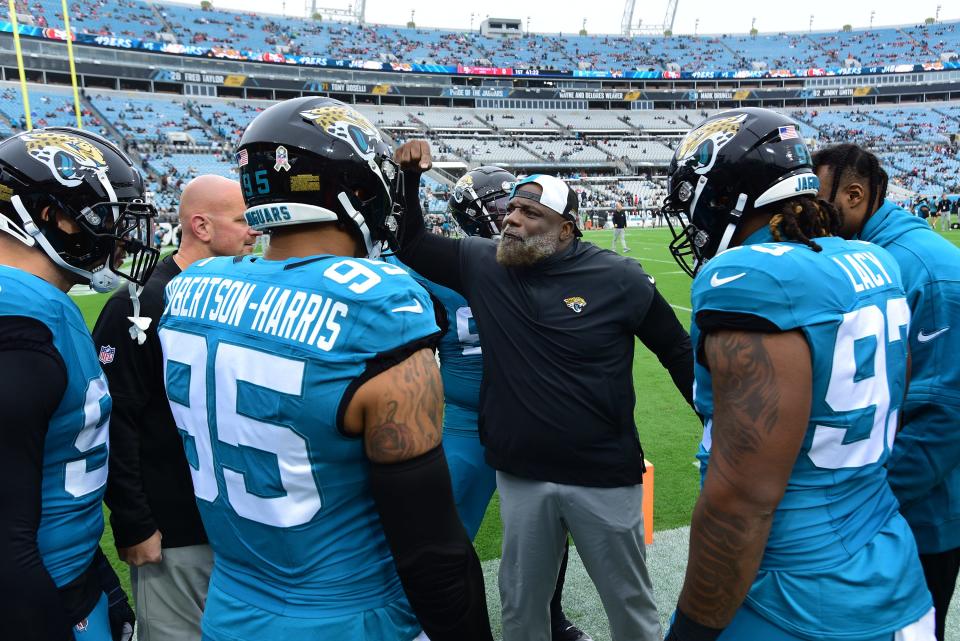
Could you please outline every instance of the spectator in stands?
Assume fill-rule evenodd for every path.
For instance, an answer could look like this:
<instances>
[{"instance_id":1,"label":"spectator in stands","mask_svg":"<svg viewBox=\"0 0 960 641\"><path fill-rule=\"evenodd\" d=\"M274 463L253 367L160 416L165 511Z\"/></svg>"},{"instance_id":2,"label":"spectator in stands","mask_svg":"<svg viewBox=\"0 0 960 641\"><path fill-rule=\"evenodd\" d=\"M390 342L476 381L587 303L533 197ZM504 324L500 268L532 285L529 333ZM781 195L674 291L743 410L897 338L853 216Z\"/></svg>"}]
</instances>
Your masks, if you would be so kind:
<instances>
[{"instance_id":1,"label":"spectator in stands","mask_svg":"<svg viewBox=\"0 0 960 641\"><path fill-rule=\"evenodd\" d=\"M138 621L138 638L142 641L200 641L200 625L213 559L193 495L191 473L178 430L167 401L163 378L161 346L155 328L164 306L164 288L171 279L195 261L212 256L250 254L260 233L248 228L244 216L245 207L239 183L219 176L205 175L195 179L184 189L180 203L182 241L179 251L162 259L141 293L139 315L154 319L147 331L147 339L142 345L130 339L128 317L134 314L126 287L114 294L103 308L93 332L94 345L113 347L112 360L103 364L113 398L110 432L109 473L106 495L115 542L120 558L130 564L132 587Z\"/></svg>"}]
</instances>

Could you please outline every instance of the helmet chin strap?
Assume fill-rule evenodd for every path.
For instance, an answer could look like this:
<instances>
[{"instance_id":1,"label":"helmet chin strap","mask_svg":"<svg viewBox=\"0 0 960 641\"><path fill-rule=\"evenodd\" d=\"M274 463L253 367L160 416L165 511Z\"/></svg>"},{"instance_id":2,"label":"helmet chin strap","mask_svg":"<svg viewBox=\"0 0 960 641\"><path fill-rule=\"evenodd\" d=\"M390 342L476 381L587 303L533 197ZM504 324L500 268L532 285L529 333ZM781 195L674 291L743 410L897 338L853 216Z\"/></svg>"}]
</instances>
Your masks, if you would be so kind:
<instances>
[{"instance_id":1,"label":"helmet chin strap","mask_svg":"<svg viewBox=\"0 0 960 641\"><path fill-rule=\"evenodd\" d=\"M346 193L341 191L338 195L338 199L345 211L355 224L359 230L361 234L367 254L367 258L374 259L380 258L381 253L381 244L373 241L371 237L370 231L361 213L355 209Z\"/></svg>"},{"instance_id":2,"label":"helmet chin strap","mask_svg":"<svg viewBox=\"0 0 960 641\"><path fill-rule=\"evenodd\" d=\"M10 203L21 219L23 229L26 235L12 232L10 228L15 227L8 222L0 227L28 246L39 246L51 261L61 268L78 276L89 283L92 289L99 293L107 293L116 289L119 283L119 277L106 264L99 270L91 272L69 264L65 261L52 246L34 222L19 196L13 196ZM25 236L29 235L29 243Z\"/></svg>"},{"instance_id":3,"label":"helmet chin strap","mask_svg":"<svg viewBox=\"0 0 960 641\"><path fill-rule=\"evenodd\" d=\"M136 340L139 345L143 345L147 337L145 332L149 327L152 321L151 317L140 317L140 303L139 296L142 291L143 287L137 285L132 281L128 281L128 290L131 300L133 311L133 315L127 317L131 324L129 331L132 340Z\"/></svg>"},{"instance_id":4,"label":"helmet chin strap","mask_svg":"<svg viewBox=\"0 0 960 641\"><path fill-rule=\"evenodd\" d=\"M716 254L718 255L727 249L732 238L736 230L740 223L746 203L748 197L747 194L741 193L738 198L737 205L729 214L731 220L727 226L720 241Z\"/></svg>"},{"instance_id":5,"label":"helmet chin strap","mask_svg":"<svg viewBox=\"0 0 960 641\"><path fill-rule=\"evenodd\" d=\"M5 216L0 216L0 231L5 232L28 247L33 247L37 244L33 237L20 228L15 225ZM31 224L35 227L31 220Z\"/></svg>"},{"instance_id":6,"label":"helmet chin strap","mask_svg":"<svg viewBox=\"0 0 960 641\"><path fill-rule=\"evenodd\" d=\"M72 266L65 262L53 248L34 222L24 206L19 196L12 196L11 204L21 219L23 226L22 230L10 222L6 217L0 216L0 230L7 233L29 247L39 246L56 265L87 280L91 288L98 293L109 293L119 286L119 276L105 263L101 269L91 272ZM141 317L139 295L143 288L130 281L128 286L133 308L133 316L127 317L131 322L130 332L131 338L141 345L147 340L145 332L153 320L148 317ZM113 196L113 191L110 187L109 191Z\"/></svg>"}]
</instances>

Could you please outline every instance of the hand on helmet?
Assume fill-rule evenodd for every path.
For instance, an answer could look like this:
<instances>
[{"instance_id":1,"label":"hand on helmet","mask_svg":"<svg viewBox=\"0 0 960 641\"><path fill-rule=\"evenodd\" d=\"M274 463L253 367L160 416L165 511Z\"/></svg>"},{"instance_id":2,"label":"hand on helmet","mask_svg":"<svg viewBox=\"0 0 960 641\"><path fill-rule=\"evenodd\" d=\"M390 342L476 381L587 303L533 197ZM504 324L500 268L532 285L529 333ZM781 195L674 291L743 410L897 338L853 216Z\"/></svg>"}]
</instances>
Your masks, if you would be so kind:
<instances>
[{"instance_id":1,"label":"hand on helmet","mask_svg":"<svg viewBox=\"0 0 960 641\"><path fill-rule=\"evenodd\" d=\"M429 170L432 166L432 159L429 142L425 140L412 140L405 143L395 150L394 155L394 159L404 172L423 173Z\"/></svg>"}]
</instances>

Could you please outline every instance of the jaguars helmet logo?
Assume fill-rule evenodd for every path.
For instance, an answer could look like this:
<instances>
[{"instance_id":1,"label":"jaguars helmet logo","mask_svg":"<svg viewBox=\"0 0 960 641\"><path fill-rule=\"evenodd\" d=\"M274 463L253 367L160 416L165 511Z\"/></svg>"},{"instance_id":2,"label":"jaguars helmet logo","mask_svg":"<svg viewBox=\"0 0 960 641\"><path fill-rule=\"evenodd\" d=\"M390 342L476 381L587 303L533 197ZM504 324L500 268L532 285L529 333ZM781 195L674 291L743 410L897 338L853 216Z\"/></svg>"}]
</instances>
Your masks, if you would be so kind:
<instances>
[{"instance_id":1,"label":"jaguars helmet logo","mask_svg":"<svg viewBox=\"0 0 960 641\"><path fill-rule=\"evenodd\" d=\"M748 114L740 114L710 121L694 129L684 137L677 149L676 157L677 163L683 163L695 157L695 172L704 173L712 167L718 152L737 135Z\"/></svg>"},{"instance_id":2,"label":"jaguars helmet logo","mask_svg":"<svg viewBox=\"0 0 960 641\"><path fill-rule=\"evenodd\" d=\"M454 187L453 196L457 203L462 202L465 196L472 198L473 196L473 187L474 183L473 178L469 173L462 176L457 182Z\"/></svg>"},{"instance_id":3,"label":"jaguars helmet logo","mask_svg":"<svg viewBox=\"0 0 960 641\"><path fill-rule=\"evenodd\" d=\"M570 309L579 314L587 304L584 298L577 296L573 297L565 298L564 302Z\"/></svg>"},{"instance_id":4,"label":"jaguars helmet logo","mask_svg":"<svg viewBox=\"0 0 960 641\"><path fill-rule=\"evenodd\" d=\"M363 157L368 159L373 157L376 149L375 142L383 142L380 133L368 120L355 110L346 107L326 106L300 112L301 117L331 135L349 144Z\"/></svg>"},{"instance_id":5,"label":"jaguars helmet logo","mask_svg":"<svg viewBox=\"0 0 960 641\"><path fill-rule=\"evenodd\" d=\"M75 187L82 184L86 173L93 172L102 180L105 176L109 168L103 154L96 146L81 138L70 134L49 132L27 133L22 136L27 152L31 157L47 166L56 180L67 187Z\"/></svg>"}]
</instances>

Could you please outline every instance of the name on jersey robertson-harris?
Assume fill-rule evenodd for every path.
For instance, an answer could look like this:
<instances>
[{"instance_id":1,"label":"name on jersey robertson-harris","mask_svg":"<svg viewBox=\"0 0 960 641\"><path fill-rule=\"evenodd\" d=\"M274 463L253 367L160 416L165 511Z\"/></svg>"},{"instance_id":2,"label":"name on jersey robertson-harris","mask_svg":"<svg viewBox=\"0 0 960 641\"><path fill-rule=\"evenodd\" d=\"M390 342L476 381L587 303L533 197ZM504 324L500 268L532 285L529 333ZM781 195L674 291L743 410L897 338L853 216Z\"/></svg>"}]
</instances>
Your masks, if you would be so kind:
<instances>
[{"instance_id":1,"label":"name on jersey robertson-harris","mask_svg":"<svg viewBox=\"0 0 960 641\"><path fill-rule=\"evenodd\" d=\"M243 327L256 332L297 342L326 351L332 350L341 330L339 319L347 317L349 310L347 303L313 293L272 286L264 288L245 281L219 277L179 276L167 286L167 305L164 313L172 317L191 318L236 327ZM258 299L253 297L262 292Z\"/></svg>"}]
</instances>

